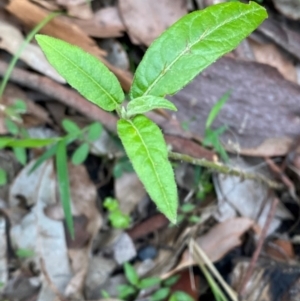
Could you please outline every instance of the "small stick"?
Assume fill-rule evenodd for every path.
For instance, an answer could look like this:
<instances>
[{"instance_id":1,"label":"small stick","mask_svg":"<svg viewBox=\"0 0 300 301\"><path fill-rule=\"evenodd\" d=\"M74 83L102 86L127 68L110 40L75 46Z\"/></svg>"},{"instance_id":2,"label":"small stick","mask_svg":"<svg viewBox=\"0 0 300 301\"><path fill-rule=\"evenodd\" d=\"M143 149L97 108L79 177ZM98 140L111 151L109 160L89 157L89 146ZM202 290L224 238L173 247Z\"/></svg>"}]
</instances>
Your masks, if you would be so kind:
<instances>
[{"instance_id":1,"label":"small stick","mask_svg":"<svg viewBox=\"0 0 300 301\"><path fill-rule=\"evenodd\" d=\"M261 234L255 251L253 255L248 268L245 275L242 280L239 291L239 295L241 300L242 300L246 291L246 286L252 274L259 256L260 255L263 244L266 237L267 231L275 214L278 202L278 198L275 197L272 202L269 213Z\"/></svg>"},{"instance_id":2,"label":"small stick","mask_svg":"<svg viewBox=\"0 0 300 301\"><path fill-rule=\"evenodd\" d=\"M191 164L201 166L223 174L240 177L244 179L254 180L265 184L271 188L276 189L282 189L283 185L282 184L272 180L263 175L255 173L247 173L239 169L233 168L220 163L216 163L205 159L197 159L183 154L171 152L169 152L169 158L181 161L184 161Z\"/></svg>"}]
</instances>

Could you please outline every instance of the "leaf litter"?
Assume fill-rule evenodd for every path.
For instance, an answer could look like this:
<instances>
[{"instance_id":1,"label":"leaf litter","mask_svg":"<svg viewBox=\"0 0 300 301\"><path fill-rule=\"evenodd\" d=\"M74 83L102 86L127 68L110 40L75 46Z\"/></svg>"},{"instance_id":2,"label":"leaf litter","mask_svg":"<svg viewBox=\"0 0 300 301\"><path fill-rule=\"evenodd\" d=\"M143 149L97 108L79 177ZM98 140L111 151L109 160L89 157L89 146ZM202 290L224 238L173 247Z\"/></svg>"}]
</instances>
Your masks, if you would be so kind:
<instances>
[{"instance_id":1,"label":"leaf litter","mask_svg":"<svg viewBox=\"0 0 300 301\"><path fill-rule=\"evenodd\" d=\"M213 129L224 125L228 128L221 136L221 143L231 155L229 165L246 171L254 170L276 180L287 179L296 188L293 195L289 186L278 192L252 181L216 173L179 162L173 162L179 189L180 213L184 217L176 227L170 227L167 220L157 212L125 157L119 142L114 135L116 131L115 118L88 104L77 93L64 85L64 80L56 73L45 59L35 42L26 47L17 66L0 104L10 108L18 98L26 102L27 110L22 117L22 123L31 137L56 137L65 135L61 125L63 118L70 117L81 128L97 120L106 128L98 139L92 142L86 162L78 166L68 165L75 235L74 241L69 235L58 195L56 172L51 158L32 173L28 173L35 161L45 150L29 150L25 153L29 163L22 167L9 149L1 149L0 168L7 170L8 182L1 188L0 220L0 295L9 300L50 300L72 298L79 300L101 300L107 291L110 299L118 300L118 287L128 283L123 271L123 264L130 261L141 278L156 276L163 280L175 275L180 277L171 289L188 292L195 298L211 298L211 288L188 248L191 238L205 252L234 290L246 300L291 301L298 300L300 283L298 230L299 208L298 196L299 176L297 157L299 150L299 61L300 37L297 10L287 11L291 3L274 0L275 10L269 19L239 47L204 71L192 82L174 96L168 97L178 108L177 113L158 110L149 117L158 122L171 149L200 158L204 157L211 161L220 160L214 150L200 146L205 134L206 119L212 107L224 93L230 91L229 99L220 111L212 126ZM51 11L63 8L68 11L68 15L58 17L45 27L42 32L79 46L105 63L120 81L124 91L128 92L134 70L141 59L147 46L168 27L194 7L186 1L122 1L12 0L0 8L1 39L0 44L0 75L4 75L6 65L23 41L27 31L34 27ZM108 197L115 198L122 213L130 218L130 225L125 229L114 229L109 218L109 213L102 203ZM1 110L0 121L1 134L6 136L5 118ZM68 153L73 153L79 143L68 144ZM266 158L273 159L277 172L269 167ZM273 289L284 279L290 279L278 290ZM149 300L143 295L140 291L135 300ZM280 201L273 211L275 195ZM247 286L241 282L246 278Z\"/></svg>"}]
</instances>

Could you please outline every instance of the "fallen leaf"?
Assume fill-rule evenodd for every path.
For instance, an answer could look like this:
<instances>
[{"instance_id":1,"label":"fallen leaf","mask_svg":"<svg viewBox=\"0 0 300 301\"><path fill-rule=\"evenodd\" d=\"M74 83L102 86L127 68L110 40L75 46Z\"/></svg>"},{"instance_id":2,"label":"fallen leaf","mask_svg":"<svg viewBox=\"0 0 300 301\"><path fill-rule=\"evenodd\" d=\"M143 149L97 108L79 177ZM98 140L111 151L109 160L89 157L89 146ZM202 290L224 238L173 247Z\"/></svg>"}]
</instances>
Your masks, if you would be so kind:
<instances>
[{"instance_id":1,"label":"fallen leaf","mask_svg":"<svg viewBox=\"0 0 300 301\"><path fill-rule=\"evenodd\" d=\"M20 59L25 62L33 69L39 72L48 76L58 82L62 83L66 82L55 70L49 63L46 59L40 48L36 45L28 44L25 48L20 55ZM24 38L20 30L16 27L0 19L0 47L8 52L14 56L18 51L24 42Z\"/></svg>"},{"instance_id":2,"label":"fallen leaf","mask_svg":"<svg viewBox=\"0 0 300 301\"><path fill-rule=\"evenodd\" d=\"M1 282L0 293L1 293L7 282L8 278L8 274L7 255L7 243L6 230L5 232L7 225L6 227L6 222L5 218L1 215L0 216L0 247L1 245L0 252L0 284Z\"/></svg>"},{"instance_id":3,"label":"fallen leaf","mask_svg":"<svg viewBox=\"0 0 300 301\"><path fill-rule=\"evenodd\" d=\"M87 35L98 38L110 38L123 36L123 33L126 29L120 17L117 7L111 6L112 7L107 7L99 10L95 12L93 18L86 20L74 20L72 21L83 30Z\"/></svg>"},{"instance_id":4,"label":"fallen leaf","mask_svg":"<svg viewBox=\"0 0 300 301\"><path fill-rule=\"evenodd\" d=\"M179 111L175 113L179 123L189 122L189 130L198 141L204 137L206 119L213 105L227 92L231 92L228 100L216 118L212 128L227 126L228 130L223 134L221 140L228 149L236 153L255 156L273 156L286 154L294 138L298 136L300 116L296 113L300 111L300 87L283 78L275 68L254 62L242 61L227 57L223 57L199 75L187 86L169 99L174 102Z\"/></svg>"},{"instance_id":5,"label":"fallen leaf","mask_svg":"<svg viewBox=\"0 0 300 301\"><path fill-rule=\"evenodd\" d=\"M214 179L215 189L217 193L218 203L218 209L215 215L217 220L222 222L234 217L239 216L247 217L256 221L262 230L266 222L273 200L273 195L269 193L269 188L264 184L249 180L241 179L237 177L219 174ZM248 170L254 166L256 166L256 172L264 175L270 178L270 173L267 167L261 164L264 161L254 158L247 158L237 157L230 160L230 165L241 170ZM293 217L286 208L281 204L278 204L275 215L268 229L267 235L272 234L281 223L281 219L290 219Z\"/></svg>"},{"instance_id":6,"label":"fallen leaf","mask_svg":"<svg viewBox=\"0 0 300 301\"><path fill-rule=\"evenodd\" d=\"M256 60L260 63L267 64L276 68L286 79L291 81L297 84L297 73L296 69L291 60L280 51L276 45L268 43L269 44L261 44L251 40L249 40L249 43L255 56Z\"/></svg>"},{"instance_id":7,"label":"fallen leaf","mask_svg":"<svg viewBox=\"0 0 300 301\"><path fill-rule=\"evenodd\" d=\"M295 20L299 20L300 18L300 2L297 0L272 0L272 1L276 8L279 12L287 17Z\"/></svg>"},{"instance_id":8,"label":"fallen leaf","mask_svg":"<svg viewBox=\"0 0 300 301\"><path fill-rule=\"evenodd\" d=\"M186 0L161 0L158 2L154 2L151 0L123 0L119 2L119 9L121 17L126 27L131 40L135 44L144 44L149 46L155 38L156 38L167 28L187 13L187 5Z\"/></svg>"}]
</instances>

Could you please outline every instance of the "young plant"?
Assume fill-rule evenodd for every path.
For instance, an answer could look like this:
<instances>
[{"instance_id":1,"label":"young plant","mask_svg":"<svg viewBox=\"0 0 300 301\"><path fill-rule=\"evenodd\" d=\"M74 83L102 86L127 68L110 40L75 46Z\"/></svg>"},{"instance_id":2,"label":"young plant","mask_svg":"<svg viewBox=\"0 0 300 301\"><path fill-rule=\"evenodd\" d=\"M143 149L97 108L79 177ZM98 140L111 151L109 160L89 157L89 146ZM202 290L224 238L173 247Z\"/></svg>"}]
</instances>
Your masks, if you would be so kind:
<instances>
[{"instance_id":1,"label":"young plant","mask_svg":"<svg viewBox=\"0 0 300 301\"><path fill-rule=\"evenodd\" d=\"M124 268L125 276L129 283L128 284L120 285L118 287L119 294L118 298L122 299L126 299L131 296L135 296L138 295L139 291L143 289L149 288L158 284L161 282L160 278L156 277L150 277L142 279L139 279L139 277L133 266L128 263L124 263Z\"/></svg>"},{"instance_id":2,"label":"young plant","mask_svg":"<svg viewBox=\"0 0 300 301\"><path fill-rule=\"evenodd\" d=\"M222 159L226 162L229 160L228 156L220 141L220 137L227 129L227 127L225 126L220 127L214 130L210 127L222 108L229 98L230 94L229 91L222 96L212 108L208 116L205 127L205 136L203 141L203 145L205 146L214 147L215 150L220 154Z\"/></svg>"},{"instance_id":3,"label":"young plant","mask_svg":"<svg viewBox=\"0 0 300 301\"><path fill-rule=\"evenodd\" d=\"M106 197L103 203L104 208L108 209L109 215L108 213L108 218L111 223L112 226L117 229L125 229L129 227L131 220L129 215L123 213L120 209L118 201L115 199L110 197Z\"/></svg>"},{"instance_id":4,"label":"young plant","mask_svg":"<svg viewBox=\"0 0 300 301\"><path fill-rule=\"evenodd\" d=\"M144 114L154 109L162 108L176 110L175 106L163 97L176 93L191 81L196 75L215 61L224 54L232 50L255 29L256 29L267 16L265 9L253 2L247 4L233 2L231 3L224 3L209 7L201 11L192 12L182 18L168 29L150 46L137 69L134 78L130 91L130 101L126 109L122 104L124 100L124 93L116 77L96 58L90 55L79 48L57 39L42 35L36 35L36 39L49 61L64 78L73 87L87 99L107 111L116 111L120 119L117 125L118 134L137 174L144 185L151 198L156 204L159 210L165 214L172 223L176 223L178 201L177 190L172 167L168 159L168 150L161 131L157 125L147 118Z\"/></svg>"}]
</instances>

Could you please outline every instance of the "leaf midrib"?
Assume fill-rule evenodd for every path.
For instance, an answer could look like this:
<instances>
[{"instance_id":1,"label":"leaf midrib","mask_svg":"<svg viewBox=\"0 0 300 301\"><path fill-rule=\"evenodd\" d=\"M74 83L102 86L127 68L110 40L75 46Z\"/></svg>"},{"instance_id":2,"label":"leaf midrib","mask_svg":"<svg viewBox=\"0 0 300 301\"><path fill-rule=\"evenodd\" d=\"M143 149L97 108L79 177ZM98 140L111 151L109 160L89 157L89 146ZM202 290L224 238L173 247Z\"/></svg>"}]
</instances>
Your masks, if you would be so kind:
<instances>
[{"instance_id":1,"label":"leaf midrib","mask_svg":"<svg viewBox=\"0 0 300 301\"><path fill-rule=\"evenodd\" d=\"M159 76L157 76L153 83L149 86L148 87L146 91L142 94L142 96L146 96L153 88L167 73L174 64L185 54L190 51L190 50L194 45L198 43L203 39L204 39L213 32L217 30L222 26L235 20L238 18L242 17L241 16L249 14L250 12L245 12L247 13L241 13L237 16L236 17L221 23L219 25L209 32L205 31L204 32L196 42L189 44L186 47L168 66L161 71ZM254 12L252 11L251 11L252 14ZM205 34L206 32L206 36Z\"/></svg>"},{"instance_id":2,"label":"leaf midrib","mask_svg":"<svg viewBox=\"0 0 300 301\"><path fill-rule=\"evenodd\" d=\"M152 167L152 168L154 171L154 173L159 184L159 186L165 200L165 202L167 205L169 212L172 212L171 205L163 188L163 186L161 182L158 174L156 170L155 165L150 154L148 150L148 148L140 133L138 129L134 124L133 121L129 120L128 121L132 126L135 130L143 145L146 151L147 155L150 160Z\"/></svg>"},{"instance_id":3,"label":"leaf midrib","mask_svg":"<svg viewBox=\"0 0 300 301\"><path fill-rule=\"evenodd\" d=\"M112 95L105 90L97 81L95 81L93 77L89 76L89 72L88 74L84 69L80 68L71 60L70 60L68 56L66 56L57 50L50 44L45 40L42 41L47 44L52 50L61 56L65 59L78 70L82 73L99 88L117 107L119 104L112 96ZM76 47L75 45L74 47Z\"/></svg>"}]
</instances>

